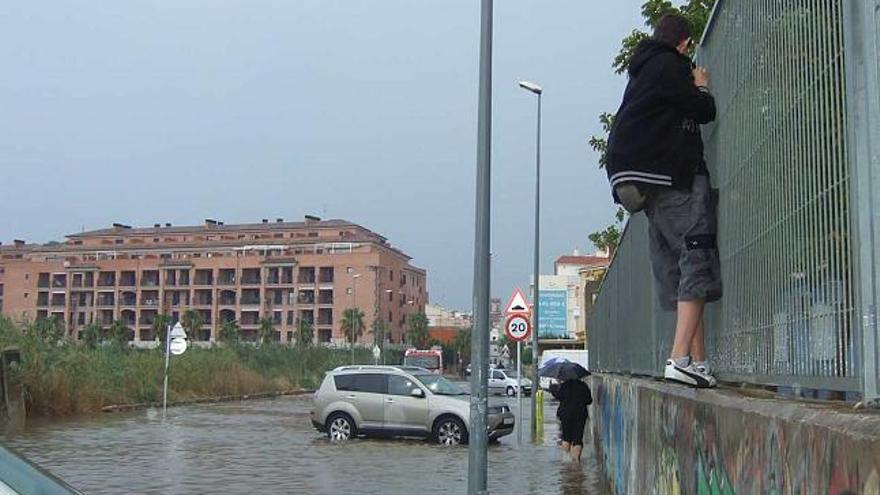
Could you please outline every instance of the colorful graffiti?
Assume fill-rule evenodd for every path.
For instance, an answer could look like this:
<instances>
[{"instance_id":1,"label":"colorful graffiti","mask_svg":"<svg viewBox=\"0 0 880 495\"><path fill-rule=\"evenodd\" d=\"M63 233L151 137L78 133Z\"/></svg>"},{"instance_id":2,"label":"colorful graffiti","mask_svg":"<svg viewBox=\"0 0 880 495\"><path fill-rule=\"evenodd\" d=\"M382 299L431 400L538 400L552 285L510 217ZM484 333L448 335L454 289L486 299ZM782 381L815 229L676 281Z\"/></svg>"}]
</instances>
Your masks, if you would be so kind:
<instances>
[{"instance_id":1,"label":"colorful graffiti","mask_svg":"<svg viewBox=\"0 0 880 495\"><path fill-rule=\"evenodd\" d=\"M595 398L592 423L598 459L615 494L698 495L766 494L771 495L804 494L840 495L853 494L880 495L880 417L849 412L842 419L837 412L791 402L741 397L732 392L700 392L645 380L622 377L594 376L592 386ZM855 434L846 425L860 422L863 427ZM864 428L866 421L876 429Z\"/></svg>"}]
</instances>

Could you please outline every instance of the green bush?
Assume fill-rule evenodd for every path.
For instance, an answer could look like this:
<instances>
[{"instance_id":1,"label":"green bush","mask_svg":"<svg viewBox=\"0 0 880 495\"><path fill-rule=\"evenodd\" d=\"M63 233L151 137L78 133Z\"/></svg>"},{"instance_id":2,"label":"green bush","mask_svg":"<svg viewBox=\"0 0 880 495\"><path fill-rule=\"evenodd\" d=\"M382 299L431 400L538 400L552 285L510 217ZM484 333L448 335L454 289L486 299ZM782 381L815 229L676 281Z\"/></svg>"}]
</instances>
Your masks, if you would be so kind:
<instances>
[{"instance_id":1,"label":"green bush","mask_svg":"<svg viewBox=\"0 0 880 495\"><path fill-rule=\"evenodd\" d=\"M58 338L52 334L52 327L44 323L17 325L0 316L0 347L17 346L22 350L22 379L29 414L35 416L56 416L95 412L108 405L154 403L162 401L165 356L161 349L139 350L109 343L100 344L92 337L87 343ZM169 401L175 401L224 396L286 391L297 388L310 389L317 387L328 370L351 363L350 350L314 346L256 345L232 341L206 349L191 347L183 356L171 356ZM367 349L355 349L355 358L357 363L373 363L372 353ZM386 355L386 363L400 364L400 352L390 351Z\"/></svg>"}]
</instances>

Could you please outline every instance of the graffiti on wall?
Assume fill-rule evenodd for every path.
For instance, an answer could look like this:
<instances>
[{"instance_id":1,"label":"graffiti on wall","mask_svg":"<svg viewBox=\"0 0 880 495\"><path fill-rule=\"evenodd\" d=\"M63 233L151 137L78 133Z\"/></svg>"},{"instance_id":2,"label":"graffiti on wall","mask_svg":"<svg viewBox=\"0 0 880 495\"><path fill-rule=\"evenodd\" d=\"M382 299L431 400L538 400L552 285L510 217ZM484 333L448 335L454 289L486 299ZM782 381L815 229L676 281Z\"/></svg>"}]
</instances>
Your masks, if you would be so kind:
<instances>
[{"instance_id":1,"label":"graffiti on wall","mask_svg":"<svg viewBox=\"0 0 880 495\"><path fill-rule=\"evenodd\" d=\"M707 495L764 494L880 495L880 444L848 435L844 431L801 421L785 421L783 415L749 411L741 407L724 407L692 396L665 394L653 387L640 387L637 380L600 377L592 381L595 395L593 425L598 457L614 494L640 493L662 495L690 494Z\"/></svg>"}]
</instances>

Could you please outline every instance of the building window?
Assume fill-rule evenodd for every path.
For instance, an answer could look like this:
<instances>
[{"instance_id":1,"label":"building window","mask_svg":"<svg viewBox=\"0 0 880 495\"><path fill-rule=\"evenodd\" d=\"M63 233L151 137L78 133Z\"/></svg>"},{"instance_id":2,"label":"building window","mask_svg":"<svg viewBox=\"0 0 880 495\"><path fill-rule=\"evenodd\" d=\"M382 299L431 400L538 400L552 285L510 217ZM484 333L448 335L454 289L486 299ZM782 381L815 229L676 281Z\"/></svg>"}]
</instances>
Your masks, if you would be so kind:
<instances>
[{"instance_id":1,"label":"building window","mask_svg":"<svg viewBox=\"0 0 880 495\"><path fill-rule=\"evenodd\" d=\"M114 240L115 244L123 244L123 239L116 239Z\"/></svg>"}]
</instances>

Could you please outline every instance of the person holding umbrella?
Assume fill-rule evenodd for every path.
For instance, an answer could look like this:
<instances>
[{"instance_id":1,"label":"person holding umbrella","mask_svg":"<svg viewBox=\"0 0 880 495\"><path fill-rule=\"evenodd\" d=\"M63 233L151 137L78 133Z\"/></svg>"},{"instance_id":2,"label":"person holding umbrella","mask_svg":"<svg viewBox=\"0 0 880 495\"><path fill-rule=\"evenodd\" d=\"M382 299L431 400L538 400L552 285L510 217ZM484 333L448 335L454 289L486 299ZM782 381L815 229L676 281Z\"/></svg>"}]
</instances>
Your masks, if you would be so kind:
<instances>
[{"instance_id":1,"label":"person holding umbrella","mask_svg":"<svg viewBox=\"0 0 880 495\"><path fill-rule=\"evenodd\" d=\"M570 454L572 461L580 462L583 448L583 437L588 414L587 406L593 403L589 387L581 378L590 375L588 371L579 364L563 360L545 364L539 371L539 375L554 378L562 384L555 390L551 389L551 393L560 403L557 410L557 417L560 421L562 433L562 450Z\"/></svg>"}]
</instances>

